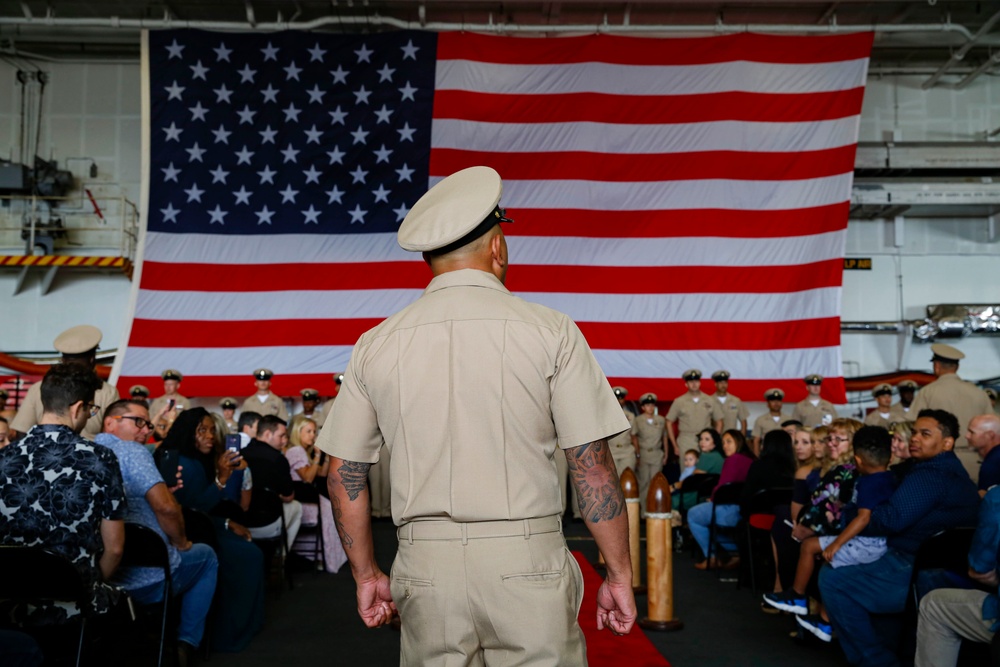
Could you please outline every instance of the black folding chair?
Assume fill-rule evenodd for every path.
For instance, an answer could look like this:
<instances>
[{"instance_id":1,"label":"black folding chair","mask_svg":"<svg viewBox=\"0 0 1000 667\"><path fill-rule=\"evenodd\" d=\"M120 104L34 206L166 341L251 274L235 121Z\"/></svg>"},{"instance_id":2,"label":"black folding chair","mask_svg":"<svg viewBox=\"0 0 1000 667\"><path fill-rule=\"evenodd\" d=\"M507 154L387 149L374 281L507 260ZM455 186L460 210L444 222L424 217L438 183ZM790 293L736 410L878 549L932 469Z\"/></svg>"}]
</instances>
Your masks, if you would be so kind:
<instances>
[{"instance_id":1,"label":"black folding chair","mask_svg":"<svg viewBox=\"0 0 1000 667\"><path fill-rule=\"evenodd\" d=\"M774 519L775 508L790 505L793 491L791 486L759 490L741 505L741 521L745 528L745 550L747 557L752 593L757 594L757 570L760 563L774 565L770 537L770 524Z\"/></svg>"},{"instance_id":2,"label":"black folding chair","mask_svg":"<svg viewBox=\"0 0 1000 667\"><path fill-rule=\"evenodd\" d=\"M320 564L321 568L325 570L325 548L323 532L322 497L315 503L309 503L303 502L303 509L309 506L316 506L317 519L315 523L302 523L299 530L294 547L299 547L292 550L301 555L310 554L312 562Z\"/></svg>"},{"instance_id":3,"label":"black folding chair","mask_svg":"<svg viewBox=\"0 0 1000 667\"><path fill-rule=\"evenodd\" d=\"M968 554L975 531L975 527L955 527L940 531L923 542L917 552L914 562L911 583L911 595L915 610L919 608L918 579L921 573L930 570L941 570L963 576L968 572Z\"/></svg>"},{"instance_id":4,"label":"black folding chair","mask_svg":"<svg viewBox=\"0 0 1000 667\"><path fill-rule=\"evenodd\" d=\"M162 667L167 633L167 624L171 595L171 571L167 547L160 535L153 530L139 523L125 522L125 546L120 565L126 567L149 567L161 569L163 573L162 612L158 658L157 665Z\"/></svg>"},{"instance_id":5,"label":"black folding chair","mask_svg":"<svg viewBox=\"0 0 1000 667\"><path fill-rule=\"evenodd\" d=\"M259 546L265 555L265 565L266 571L276 569L279 583L278 592L280 597L283 581L287 576L289 590L294 589L293 572L286 566L288 558L287 530L284 517L283 502L278 493L269 488L255 486L252 492L255 498L254 502L259 508L263 507L269 516L276 514L280 517L281 523L280 534L274 537L260 538L254 537L253 542Z\"/></svg>"},{"instance_id":6,"label":"black folding chair","mask_svg":"<svg viewBox=\"0 0 1000 667\"><path fill-rule=\"evenodd\" d=\"M86 629L88 600L90 593L83 574L62 554L42 547L0 546L0 572L6 573L0 579L0 599L29 604L41 602L73 602L84 612L79 615L79 633L77 641L76 666L81 665Z\"/></svg>"},{"instance_id":7,"label":"black folding chair","mask_svg":"<svg viewBox=\"0 0 1000 667\"><path fill-rule=\"evenodd\" d=\"M744 485L742 482L731 482L723 485L716 490L712 499L712 511L709 532L708 548L709 552L716 552L716 538L723 531L734 535L737 527L718 526L716 519L716 508L721 505L739 505ZM711 568L711 553L705 555L708 559L708 567Z\"/></svg>"}]
</instances>

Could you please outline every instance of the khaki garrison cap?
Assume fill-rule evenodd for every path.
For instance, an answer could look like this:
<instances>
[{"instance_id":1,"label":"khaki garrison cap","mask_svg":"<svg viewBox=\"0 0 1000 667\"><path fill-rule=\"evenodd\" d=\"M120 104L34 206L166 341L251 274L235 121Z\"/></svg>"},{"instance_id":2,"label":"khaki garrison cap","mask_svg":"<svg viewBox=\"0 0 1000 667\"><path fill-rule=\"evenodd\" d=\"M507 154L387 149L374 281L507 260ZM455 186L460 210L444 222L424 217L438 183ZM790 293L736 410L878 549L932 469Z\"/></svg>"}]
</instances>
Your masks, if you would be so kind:
<instances>
[{"instance_id":1,"label":"khaki garrison cap","mask_svg":"<svg viewBox=\"0 0 1000 667\"><path fill-rule=\"evenodd\" d=\"M783 390L777 388L773 388L766 391L764 395L765 400L769 401L772 400L783 400L785 395Z\"/></svg>"},{"instance_id":2,"label":"khaki garrison cap","mask_svg":"<svg viewBox=\"0 0 1000 667\"><path fill-rule=\"evenodd\" d=\"M613 391L617 398L624 398L628 393L627 389L621 386L613 386Z\"/></svg>"},{"instance_id":3,"label":"khaki garrison cap","mask_svg":"<svg viewBox=\"0 0 1000 667\"><path fill-rule=\"evenodd\" d=\"M182 381L183 377L179 371L172 369L166 369L161 374L161 379L165 381L168 380L173 380Z\"/></svg>"},{"instance_id":4,"label":"khaki garrison cap","mask_svg":"<svg viewBox=\"0 0 1000 667\"><path fill-rule=\"evenodd\" d=\"M882 383L875 386L872 390L872 396L876 397L887 394L892 396L893 390L892 386L886 383Z\"/></svg>"},{"instance_id":5,"label":"khaki garrison cap","mask_svg":"<svg viewBox=\"0 0 1000 667\"><path fill-rule=\"evenodd\" d=\"M808 385L821 385L823 381L823 377L817 374L812 374L804 377L804 382Z\"/></svg>"},{"instance_id":6,"label":"khaki garrison cap","mask_svg":"<svg viewBox=\"0 0 1000 667\"><path fill-rule=\"evenodd\" d=\"M933 356L931 361L941 360L952 363L956 363L965 357L964 353L952 346L938 343L931 346Z\"/></svg>"},{"instance_id":7,"label":"khaki garrison cap","mask_svg":"<svg viewBox=\"0 0 1000 667\"><path fill-rule=\"evenodd\" d=\"M269 369L261 368L254 371L253 375L256 380L270 380L273 376L273 372Z\"/></svg>"},{"instance_id":8,"label":"khaki garrison cap","mask_svg":"<svg viewBox=\"0 0 1000 667\"><path fill-rule=\"evenodd\" d=\"M905 391L907 390L912 391L916 391L919 386L915 381L911 380L905 380L900 382L897 386L900 391Z\"/></svg>"},{"instance_id":9,"label":"khaki garrison cap","mask_svg":"<svg viewBox=\"0 0 1000 667\"><path fill-rule=\"evenodd\" d=\"M303 400L319 400L319 394L318 390L310 388L305 388L300 391L300 394Z\"/></svg>"},{"instance_id":10,"label":"khaki garrison cap","mask_svg":"<svg viewBox=\"0 0 1000 667\"><path fill-rule=\"evenodd\" d=\"M718 370L712 374L712 380L717 381L727 381L730 379L730 375L729 371L725 370Z\"/></svg>"},{"instance_id":11,"label":"khaki garrison cap","mask_svg":"<svg viewBox=\"0 0 1000 667\"><path fill-rule=\"evenodd\" d=\"M224 409L236 409L238 405L236 400L231 397L224 397L220 402L220 407Z\"/></svg>"},{"instance_id":12,"label":"khaki garrison cap","mask_svg":"<svg viewBox=\"0 0 1000 667\"><path fill-rule=\"evenodd\" d=\"M102 332L96 327L89 325L78 325L63 332L54 340L53 347L58 351L64 354L75 355L87 353L97 348L102 338Z\"/></svg>"},{"instance_id":13,"label":"khaki garrison cap","mask_svg":"<svg viewBox=\"0 0 1000 667\"><path fill-rule=\"evenodd\" d=\"M474 166L457 172L440 181L419 199L403 220L397 235L398 244L405 250L416 252L448 252L462 246L483 235L497 223L510 221L498 205L502 194L502 182L498 173L490 167Z\"/></svg>"},{"instance_id":14,"label":"khaki garrison cap","mask_svg":"<svg viewBox=\"0 0 1000 667\"><path fill-rule=\"evenodd\" d=\"M149 397L150 393L149 389L143 385L133 385L129 390L130 398L139 398L144 399Z\"/></svg>"},{"instance_id":15,"label":"khaki garrison cap","mask_svg":"<svg viewBox=\"0 0 1000 667\"><path fill-rule=\"evenodd\" d=\"M640 398L640 404L654 403L658 403L658 396L654 393L649 392L644 394Z\"/></svg>"}]
</instances>

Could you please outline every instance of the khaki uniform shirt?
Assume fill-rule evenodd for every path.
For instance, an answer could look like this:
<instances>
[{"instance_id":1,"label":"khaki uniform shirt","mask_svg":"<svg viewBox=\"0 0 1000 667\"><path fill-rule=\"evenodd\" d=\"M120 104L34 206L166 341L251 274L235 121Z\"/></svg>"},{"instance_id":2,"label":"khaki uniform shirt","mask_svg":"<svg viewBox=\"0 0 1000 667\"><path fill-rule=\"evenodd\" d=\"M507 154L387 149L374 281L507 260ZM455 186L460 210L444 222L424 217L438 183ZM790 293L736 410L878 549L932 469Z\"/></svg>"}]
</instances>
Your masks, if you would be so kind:
<instances>
[{"instance_id":1,"label":"khaki uniform shirt","mask_svg":"<svg viewBox=\"0 0 1000 667\"><path fill-rule=\"evenodd\" d=\"M911 420L915 421L920 410L928 408L946 410L958 418L960 436L956 439L955 450L968 449L968 443L964 435L972 418L979 415L992 413L993 409L987 394L974 384L962 380L957 374L951 373L940 376L937 380L922 388L915 397L910 410Z\"/></svg>"},{"instance_id":2,"label":"khaki uniform shirt","mask_svg":"<svg viewBox=\"0 0 1000 667\"><path fill-rule=\"evenodd\" d=\"M27 394L14 419L10 424L10 428L23 434L40 421L43 413L43 408L41 398L41 381L33 384L29 389ZM103 411L120 398L117 388L109 384L105 381L94 395L93 402L101 408L99 414L89 418L80 436L92 441L101 431L103 426Z\"/></svg>"},{"instance_id":3,"label":"khaki uniform shirt","mask_svg":"<svg viewBox=\"0 0 1000 667\"><path fill-rule=\"evenodd\" d=\"M326 416L323 407L317 406L311 415L305 415L305 413L299 413L304 416L308 417L316 423L319 428L325 423Z\"/></svg>"},{"instance_id":4,"label":"khaki uniform shirt","mask_svg":"<svg viewBox=\"0 0 1000 667\"><path fill-rule=\"evenodd\" d=\"M915 421L917 413L912 410L912 403L910 408L904 408L901 403L897 402L890 407L890 422Z\"/></svg>"},{"instance_id":5,"label":"khaki uniform shirt","mask_svg":"<svg viewBox=\"0 0 1000 667\"><path fill-rule=\"evenodd\" d=\"M808 397L797 403L790 419L799 421L806 427L811 429L821 425L829 425L832 421L838 417L837 412L833 404L826 400L821 398L816 406L813 404Z\"/></svg>"},{"instance_id":6,"label":"khaki uniform shirt","mask_svg":"<svg viewBox=\"0 0 1000 667\"><path fill-rule=\"evenodd\" d=\"M781 423L789 419L784 413L775 416L768 412L756 418L752 431L752 436L756 438L763 438L768 432L781 429Z\"/></svg>"},{"instance_id":7,"label":"khaki uniform shirt","mask_svg":"<svg viewBox=\"0 0 1000 667\"><path fill-rule=\"evenodd\" d=\"M660 415L654 415L650 416L643 413L634 417L629 434L637 436L640 451L663 451L663 447L666 424L664 417Z\"/></svg>"},{"instance_id":8,"label":"khaki uniform shirt","mask_svg":"<svg viewBox=\"0 0 1000 667\"><path fill-rule=\"evenodd\" d=\"M154 419L161 409L165 408L169 399L172 398L175 400L175 410L180 411L190 407L190 399L180 394L176 394L172 397L164 395L153 400L150 404L149 410L150 418Z\"/></svg>"},{"instance_id":9,"label":"khaki uniform shirt","mask_svg":"<svg viewBox=\"0 0 1000 667\"><path fill-rule=\"evenodd\" d=\"M263 416L271 415L275 415L287 422L288 415L284 400L279 397L272 392L268 392L267 399L263 402L260 401L257 394L252 395L245 400L241 407L241 412L255 412Z\"/></svg>"},{"instance_id":10,"label":"khaki uniform shirt","mask_svg":"<svg viewBox=\"0 0 1000 667\"><path fill-rule=\"evenodd\" d=\"M395 524L431 519L460 521L514 520L556 515L562 511L554 454L556 448L569 449L617 435L628 428L628 421L578 327L564 314L513 296L493 274L466 268L434 277L419 300L361 336L353 351L341 389L316 444L330 455L356 462L376 463L383 440L392 453L391 479L392 513Z\"/></svg>"},{"instance_id":11,"label":"khaki uniform shirt","mask_svg":"<svg viewBox=\"0 0 1000 667\"><path fill-rule=\"evenodd\" d=\"M718 401L704 393L694 396L689 393L685 393L674 400L666 416L667 421L678 422L678 436L696 436L701 430L714 427L714 421L723 420L725 416L721 405Z\"/></svg>"},{"instance_id":12,"label":"khaki uniform shirt","mask_svg":"<svg viewBox=\"0 0 1000 667\"><path fill-rule=\"evenodd\" d=\"M864 425L875 426L879 426L888 429L891 423L894 421L891 410L884 415L877 409L875 409L866 416L864 420Z\"/></svg>"},{"instance_id":13,"label":"khaki uniform shirt","mask_svg":"<svg viewBox=\"0 0 1000 667\"><path fill-rule=\"evenodd\" d=\"M717 394L711 395L719 405L723 415L722 419L723 423L723 431L737 429L745 432L749 424L749 411L741 399L731 394L727 394L724 403Z\"/></svg>"}]
</instances>

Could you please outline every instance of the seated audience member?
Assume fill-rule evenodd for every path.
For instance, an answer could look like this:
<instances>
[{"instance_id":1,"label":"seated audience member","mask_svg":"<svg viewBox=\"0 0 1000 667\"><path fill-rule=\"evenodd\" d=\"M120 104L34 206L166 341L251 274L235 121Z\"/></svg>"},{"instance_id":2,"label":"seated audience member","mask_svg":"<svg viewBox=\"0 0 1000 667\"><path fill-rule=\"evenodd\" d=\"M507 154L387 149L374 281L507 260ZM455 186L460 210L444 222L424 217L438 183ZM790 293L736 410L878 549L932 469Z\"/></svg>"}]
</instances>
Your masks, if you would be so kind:
<instances>
[{"instance_id":1,"label":"seated audience member","mask_svg":"<svg viewBox=\"0 0 1000 667\"><path fill-rule=\"evenodd\" d=\"M915 667L954 667L957 662L962 639L978 642L991 642L1000 624L1000 599L997 592L1000 575L1000 489L995 488L986 493L979 510L977 527L969 553L969 576L985 590L944 588L931 591L920 601Z\"/></svg>"},{"instance_id":2,"label":"seated audience member","mask_svg":"<svg viewBox=\"0 0 1000 667\"><path fill-rule=\"evenodd\" d=\"M851 499L857 473L855 465L852 444L853 436L863 424L855 420L841 418L833 421L829 426L829 438L825 459L820 472L820 478L812 495L796 518L796 525L793 531L793 537L800 541L815 535L826 535L839 533L841 526L841 514L843 506Z\"/></svg>"},{"instance_id":3,"label":"seated audience member","mask_svg":"<svg viewBox=\"0 0 1000 667\"><path fill-rule=\"evenodd\" d=\"M683 464L679 480L681 484L686 478L691 476L695 471L697 463L700 457L699 451L691 449L686 451L683 458Z\"/></svg>"},{"instance_id":4,"label":"seated audience member","mask_svg":"<svg viewBox=\"0 0 1000 667\"><path fill-rule=\"evenodd\" d=\"M252 496L252 475L246 462L241 458L227 481L223 490L223 499L213 512L217 516L222 516L241 523L245 523L246 519L245 513L248 511ZM223 416L216 413L209 413L213 420L215 425L213 441L213 450L216 457L223 455L226 449L226 437L228 433L228 426Z\"/></svg>"},{"instance_id":5,"label":"seated audience member","mask_svg":"<svg viewBox=\"0 0 1000 667\"><path fill-rule=\"evenodd\" d=\"M1000 418L995 414L984 414L973 418L969 423L966 435L970 447L976 451L982 460L979 475L978 486L981 497L992 487L1000 483Z\"/></svg>"},{"instance_id":6,"label":"seated audience member","mask_svg":"<svg viewBox=\"0 0 1000 667\"><path fill-rule=\"evenodd\" d=\"M740 518L739 504L714 505L714 495L722 485L733 483L741 483L745 481L754 458L748 447L744 435L736 430L728 430L722 436L723 447L726 457L718 483L713 491L711 500L692 507L687 516L688 525L692 535L700 547L705 559L694 565L698 569L705 569L719 565L723 565L722 560L713 555L713 545L709 545L709 530L714 506L716 523L720 527L734 527ZM736 543L726 535L718 535L716 541L721 547L731 553L736 551ZM739 559L734 557L724 564L725 567L736 567Z\"/></svg>"},{"instance_id":7,"label":"seated audience member","mask_svg":"<svg viewBox=\"0 0 1000 667\"><path fill-rule=\"evenodd\" d=\"M896 475L898 480L902 479L916 461L910 457L909 447L913 432L914 422L908 421L892 422L889 428L889 432L892 437L892 448L893 462L890 466L890 470Z\"/></svg>"},{"instance_id":8,"label":"seated audience member","mask_svg":"<svg viewBox=\"0 0 1000 667\"><path fill-rule=\"evenodd\" d=\"M242 454L252 473L256 490L252 496L248 519L250 531L254 538L272 538L280 535L283 515L287 534L287 545L290 549L296 538L302 520L302 505L295 498L293 482L288 461L282 453L288 441L286 424L284 420L274 415L265 415L257 423L257 436L243 449ZM262 489L269 490L281 500L281 509L275 508L269 494L261 493Z\"/></svg>"},{"instance_id":9,"label":"seated audience member","mask_svg":"<svg viewBox=\"0 0 1000 667\"><path fill-rule=\"evenodd\" d=\"M181 506L169 490L157 468L152 455L143 444L152 430L145 401L118 400L106 408L103 422L104 432L96 436L96 442L112 451L117 458L121 469L127 501L127 521L140 524L154 530L166 544L171 567L171 591L173 596L181 598L179 623L177 631L179 662L185 665L201 642L215 590L218 562L215 552L207 544L194 544L187 538ZM142 567L121 567L112 581L126 590L139 604L152 604L162 601L164 575L160 568Z\"/></svg>"},{"instance_id":10,"label":"seated audience member","mask_svg":"<svg viewBox=\"0 0 1000 667\"><path fill-rule=\"evenodd\" d=\"M809 538L802 542L796 577L792 589L783 593L765 594L764 601L777 609L799 615L807 615L809 611L806 589L814 571L816 558L821 556L835 568L871 562L881 557L887 550L885 538L860 535L869 523L872 509L889 499L896 487L896 478L887 468L891 455L891 439L886 429L876 426L865 426L856 433L853 440L854 458L860 476L855 484L853 500L844 508L843 519L847 524L839 535L826 535ZM830 641L830 633L818 632L819 639ZM819 631L816 623L804 626L815 634Z\"/></svg>"},{"instance_id":11,"label":"seated audience member","mask_svg":"<svg viewBox=\"0 0 1000 667\"><path fill-rule=\"evenodd\" d=\"M10 433L9 424L6 418L0 417L0 450L10 444Z\"/></svg>"},{"instance_id":12,"label":"seated audience member","mask_svg":"<svg viewBox=\"0 0 1000 667\"><path fill-rule=\"evenodd\" d=\"M241 449L245 448L257 435L257 425L261 418L261 414L250 411L246 411L241 413L240 417L237 423L237 432L240 436L241 440Z\"/></svg>"},{"instance_id":13,"label":"seated audience member","mask_svg":"<svg viewBox=\"0 0 1000 667\"><path fill-rule=\"evenodd\" d=\"M721 474L725 458L723 444L721 435L713 429L709 428L701 431L698 435L698 444L700 452L692 475L707 474ZM697 503L697 491L684 491L683 496L683 508L689 509ZM681 494L677 492L681 485L681 481L674 485L674 491L672 499L674 507L680 507Z\"/></svg>"},{"instance_id":14,"label":"seated audience member","mask_svg":"<svg viewBox=\"0 0 1000 667\"><path fill-rule=\"evenodd\" d=\"M244 649L263 625L265 584L264 558L259 548L252 543L249 531L236 521L218 516L213 516L218 548L217 602L215 606L211 648L231 653ZM223 498L223 491L233 471L239 464L239 453L225 452L219 455L214 452L215 422L204 408L194 408L181 412L157 453L160 457L170 450L179 450L183 485L174 493L181 506L212 514Z\"/></svg>"},{"instance_id":15,"label":"seated audience member","mask_svg":"<svg viewBox=\"0 0 1000 667\"><path fill-rule=\"evenodd\" d=\"M120 599L120 589L108 584L119 563L123 552L126 503L118 462L111 451L84 439L80 433L97 409L92 402L95 392L103 386L91 367L78 364L59 364L50 368L40 384L42 413L38 424L30 427L23 438L0 451L0 544L50 548L66 556L82 574L91 592L86 609L59 605L44 605L2 610L2 615L21 625L56 625L82 613L89 615L106 613Z\"/></svg>"},{"instance_id":16,"label":"seated audience member","mask_svg":"<svg viewBox=\"0 0 1000 667\"><path fill-rule=\"evenodd\" d=\"M959 427L955 416L943 410L923 410L919 413L910 447L911 457L917 460L888 501L873 509L866 535L887 537L888 550L881 558L871 563L841 568L822 567L819 578L819 589L834 629L849 662L858 665L897 665L898 660L887 643L894 639L877 634L872 622L872 614L894 614L903 611L907 599L915 555L921 544L929 537L946 528L975 525L979 498L974 484L953 450Z\"/></svg>"}]
</instances>

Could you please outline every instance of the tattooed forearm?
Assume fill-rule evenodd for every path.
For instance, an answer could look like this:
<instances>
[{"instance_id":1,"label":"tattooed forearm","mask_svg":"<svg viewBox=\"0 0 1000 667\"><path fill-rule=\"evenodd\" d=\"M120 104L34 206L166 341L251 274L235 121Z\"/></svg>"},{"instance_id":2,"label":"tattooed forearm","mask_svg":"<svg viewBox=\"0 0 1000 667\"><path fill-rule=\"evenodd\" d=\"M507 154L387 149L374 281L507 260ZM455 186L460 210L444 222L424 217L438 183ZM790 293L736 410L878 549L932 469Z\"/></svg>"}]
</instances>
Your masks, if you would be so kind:
<instances>
[{"instance_id":1,"label":"tattooed forearm","mask_svg":"<svg viewBox=\"0 0 1000 667\"><path fill-rule=\"evenodd\" d=\"M344 461L337 471L340 476L340 481L347 493L349 500L353 501L357 499L361 492L366 489L368 474L371 467L371 463L365 463L348 461Z\"/></svg>"},{"instance_id":2,"label":"tattooed forearm","mask_svg":"<svg viewBox=\"0 0 1000 667\"><path fill-rule=\"evenodd\" d=\"M347 532L343 522L343 513L339 498L331 494L330 499L332 503L334 517L337 530L342 543L345 549L349 550L353 546L354 540Z\"/></svg>"},{"instance_id":3,"label":"tattooed forearm","mask_svg":"<svg viewBox=\"0 0 1000 667\"><path fill-rule=\"evenodd\" d=\"M625 506L624 500L614 462L610 454L606 438L578 447L565 450L571 480L577 492L579 509L586 520L594 523L612 519L623 513Z\"/></svg>"}]
</instances>

